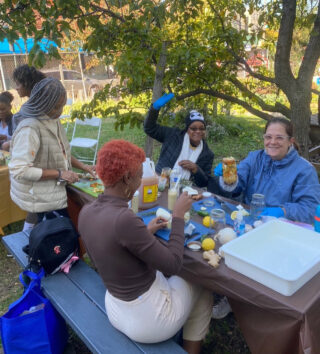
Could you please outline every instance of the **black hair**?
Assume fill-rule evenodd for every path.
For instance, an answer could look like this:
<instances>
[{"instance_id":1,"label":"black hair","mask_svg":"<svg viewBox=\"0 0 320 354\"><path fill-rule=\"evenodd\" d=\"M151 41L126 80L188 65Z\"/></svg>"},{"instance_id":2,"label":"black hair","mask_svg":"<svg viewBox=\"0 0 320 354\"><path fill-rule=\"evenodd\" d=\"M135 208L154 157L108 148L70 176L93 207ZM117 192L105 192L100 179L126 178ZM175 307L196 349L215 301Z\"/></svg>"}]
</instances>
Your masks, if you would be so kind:
<instances>
[{"instance_id":1,"label":"black hair","mask_svg":"<svg viewBox=\"0 0 320 354\"><path fill-rule=\"evenodd\" d=\"M1 93L0 94L0 103L3 103L11 107L11 102L13 101L14 97L9 91L5 91ZM11 109L10 107L10 112L8 112L8 115L5 120L7 125L8 125L8 132L10 136L13 134L12 121L12 116ZM0 142L0 149L2 145Z\"/></svg>"},{"instance_id":2,"label":"black hair","mask_svg":"<svg viewBox=\"0 0 320 354\"><path fill-rule=\"evenodd\" d=\"M11 105L12 100L13 102L14 97L9 91L5 91L1 93L0 94L0 102L6 104Z\"/></svg>"},{"instance_id":3,"label":"black hair","mask_svg":"<svg viewBox=\"0 0 320 354\"><path fill-rule=\"evenodd\" d=\"M32 66L26 64L18 67L13 71L13 77L14 81L18 82L23 85L24 88L31 91L36 83L37 83L47 77L46 76L46 75Z\"/></svg>"},{"instance_id":4,"label":"black hair","mask_svg":"<svg viewBox=\"0 0 320 354\"><path fill-rule=\"evenodd\" d=\"M289 137L290 138L294 138L294 128L292 122L287 119L279 117L275 117L275 118L270 119L267 123L265 127L265 132L264 130L265 134L268 128L271 124L275 124L277 123L283 125L285 129L286 133ZM297 142L295 141L294 140L293 144L295 148L298 152L300 152L300 148Z\"/></svg>"}]
</instances>

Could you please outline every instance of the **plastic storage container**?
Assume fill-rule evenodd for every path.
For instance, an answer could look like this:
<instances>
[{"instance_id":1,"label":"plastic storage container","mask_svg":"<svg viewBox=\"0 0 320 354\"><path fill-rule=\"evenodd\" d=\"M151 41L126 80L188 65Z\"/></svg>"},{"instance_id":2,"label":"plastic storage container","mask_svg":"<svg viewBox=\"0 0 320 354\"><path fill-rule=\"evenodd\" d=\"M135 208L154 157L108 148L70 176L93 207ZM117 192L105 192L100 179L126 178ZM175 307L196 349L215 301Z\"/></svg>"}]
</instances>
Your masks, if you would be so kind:
<instances>
[{"instance_id":1,"label":"plastic storage container","mask_svg":"<svg viewBox=\"0 0 320 354\"><path fill-rule=\"evenodd\" d=\"M278 220L272 220L224 245L220 248L220 252L223 252L225 259L225 264L230 268L286 296L292 295L299 289L309 280L320 271L320 238L318 233L289 223Z\"/></svg>"}]
</instances>

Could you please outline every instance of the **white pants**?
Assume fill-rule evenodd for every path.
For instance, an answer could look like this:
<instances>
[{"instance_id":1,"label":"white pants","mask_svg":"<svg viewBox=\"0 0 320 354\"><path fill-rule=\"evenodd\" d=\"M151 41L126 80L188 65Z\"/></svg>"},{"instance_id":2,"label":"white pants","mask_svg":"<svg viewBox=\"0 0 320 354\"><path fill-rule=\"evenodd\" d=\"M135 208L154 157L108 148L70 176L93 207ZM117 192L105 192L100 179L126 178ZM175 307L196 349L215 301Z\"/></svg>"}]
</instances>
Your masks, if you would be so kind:
<instances>
[{"instance_id":1,"label":"white pants","mask_svg":"<svg viewBox=\"0 0 320 354\"><path fill-rule=\"evenodd\" d=\"M131 339L138 342L147 343L154 343L166 340L172 337L184 326L183 331L183 339L191 341L198 341L204 339L209 327L212 311L213 299L212 292L190 283L177 276L173 276L167 279L162 273L158 271L154 282L149 290L134 300L127 302L116 298L107 291L105 297L105 304L108 317L113 326L125 334Z\"/></svg>"}]
</instances>

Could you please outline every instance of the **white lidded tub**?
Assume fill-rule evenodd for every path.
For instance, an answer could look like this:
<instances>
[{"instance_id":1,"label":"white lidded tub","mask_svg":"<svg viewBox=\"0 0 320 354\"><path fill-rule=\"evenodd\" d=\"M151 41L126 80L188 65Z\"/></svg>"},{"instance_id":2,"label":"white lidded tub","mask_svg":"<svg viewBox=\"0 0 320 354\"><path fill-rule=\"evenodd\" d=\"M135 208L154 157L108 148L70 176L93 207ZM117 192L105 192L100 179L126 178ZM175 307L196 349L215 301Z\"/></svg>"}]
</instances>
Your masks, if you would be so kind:
<instances>
[{"instance_id":1,"label":"white lidded tub","mask_svg":"<svg viewBox=\"0 0 320 354\"><path fill-rule=\"evenodd\" d=\"M309 280L320 271L320 234L293 224L277 220L272 220L253 230L222 246L219 250L224 253L225 260L225 264L230 268L286 296L291 296Z\"/></svg>"}]
</instances>

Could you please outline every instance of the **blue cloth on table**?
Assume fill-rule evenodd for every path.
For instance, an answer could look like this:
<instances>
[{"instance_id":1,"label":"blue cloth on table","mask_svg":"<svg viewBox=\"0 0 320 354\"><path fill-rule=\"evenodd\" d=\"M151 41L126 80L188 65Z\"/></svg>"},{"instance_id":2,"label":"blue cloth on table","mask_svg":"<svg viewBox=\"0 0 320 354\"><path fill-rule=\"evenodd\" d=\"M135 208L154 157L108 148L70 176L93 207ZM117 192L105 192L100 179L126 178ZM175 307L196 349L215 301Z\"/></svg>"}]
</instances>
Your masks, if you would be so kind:
<instances>
[{"instance_id":1,"label":"blue cloth on table","mask_svg":"<svg viewBox=\"0 0 320 354\"><path fill-rule=\"evenodd\" d=\"M209 200L214 202L213 206L209 207L205 206L206 210L204 210L210 214L211 210L214 209L222 209L221 204L216 198L212 197L207 197L209 198L205 198L205 200ZM204 207L204 199L201 200L193 203L192 206L193 208L196 212L201 211L201 207ZM226 220L226 224L227 224L233 227L234 223L230 216L231 215L226 212L225 211ZM227 202L223 203L233 211L238 210L234 204ZM244 219L245 223L248 224L253 225L253 221L251 217L249 216L245 216Z\"/></svg>"},{"instance_id":2,"label":"blue cloth on table","mask_svg":"<svg viewBox=\"0 0 320 354\"><path fill-rule=\"evenodd\" d=\"M191 220L191 222L195 227L193 233L198 233L198 234L194 236L189 238L185 241L185 245L191 241L195 241L201 239L202 236L206 234L213 234L214 232L213 230L206 227L198 223ZM156 217L156 212L159 207L155 207L150 209L139 212L137 215L142 218L142 219L147 226L149 222ZM170 235L171 230L166 228L167 229L161 229L156 232L155 235L160 238L166 241L169 241ZM166 210L168 209L162 208Z\"/></svg>"}]
</instances>

